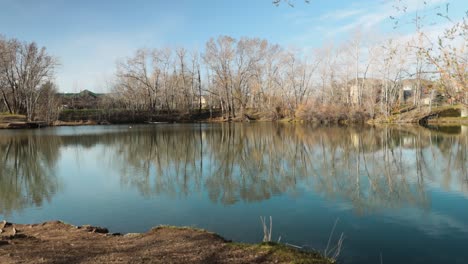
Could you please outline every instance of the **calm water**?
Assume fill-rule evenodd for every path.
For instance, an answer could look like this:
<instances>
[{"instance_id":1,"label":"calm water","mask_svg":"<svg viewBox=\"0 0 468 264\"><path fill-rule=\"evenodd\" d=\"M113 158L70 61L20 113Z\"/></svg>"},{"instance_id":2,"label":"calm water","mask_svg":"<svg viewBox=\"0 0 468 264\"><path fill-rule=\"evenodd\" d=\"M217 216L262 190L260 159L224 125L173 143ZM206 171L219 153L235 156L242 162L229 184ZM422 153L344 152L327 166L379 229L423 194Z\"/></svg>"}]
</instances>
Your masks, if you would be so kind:
<instances>
[{"instance_id":1,"label":"calm water","mask_svg":"<svg viewBox=\"0 0 468 264\"><path fill-rule=\"evenodd\" d=\"M273 239L310 248L325 249L333 223L339 217L335 238L343 231L345 240L341 259L342 263L380 263L380 255L385 263L468 263L468 176L468 127L433 129L411 127L389 128L361 128L315 127L303 125L259 123L255 124L165 124L133 127L123 126L70 127L35 130L0 131L0 218L19 223L33 223L58 219L77 225L88 224L105 226L114 232L144 232L153 226L164 224L200 227L213 231L235 241L260 242L263 236L259 216L273 216Z\"/></svg>"}]
</instances>

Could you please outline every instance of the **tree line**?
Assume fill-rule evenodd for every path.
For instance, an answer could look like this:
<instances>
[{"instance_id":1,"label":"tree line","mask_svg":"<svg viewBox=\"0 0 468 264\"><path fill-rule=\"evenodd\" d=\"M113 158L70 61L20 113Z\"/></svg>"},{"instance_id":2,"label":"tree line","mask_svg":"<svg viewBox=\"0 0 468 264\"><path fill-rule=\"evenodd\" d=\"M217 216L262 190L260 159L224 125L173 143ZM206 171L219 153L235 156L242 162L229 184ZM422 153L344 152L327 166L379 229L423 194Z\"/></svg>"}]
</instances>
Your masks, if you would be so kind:
<instances>
[{"instance_id":1,"label":"tree line","mask_svg":"<svg viewBox=\"0 0 468 264\"><path fill-rule=\"evenodd\" d=\"M52 118L51 111L56 110L51 101L56 93L56 88L52 81L58 62L56 58L48 54L45 47L40 47L34 42L22 42L16 39L10 39L0 36L0 94L3 105L0 109L4 109L11 114L24 114L30 122L39 115L41 119L47 119Z\"/></svg>"},{"instance_id":2,"label":"tree line","mask_svg":"<svg viewBox=\"0 0 468 264\"><path fill-rule=\"evenodd\" d=\"M437 51L428 43L421 40L422 35L418 34L409 41L383 40L370 41L367 33L356 30L351 37L339 45L327 44L311 52L288 49L264 39L243 37L238 39L228 36L221 36L208 40L202 53L194 50L190 51L184 48L172 49L142 49L118 64L113 96L127 109L159 111L195 111L207 107L220 109L225 119L243 118L248 109L254 109L273 119L288 117L306 119L343 115L347 118L356 113L369 118L378 115L390 115L395 109L408 104L420 106L425 93L437 92L456 103L468 104L468 91L465 84L467 76L466 66L467 50L462 48L467 42L451 44L449 48L440 46ZM411 102L405 102L403 91L404 83L411 83L413 93ZM466 39L466 31L459 35Z\"/></svg>"},{"instance_id":3,"label":"tree line","mask_svg":"<svg viewBox=\"0 0 468 264\"><path fill-rule=\"evenodd\" d=\"M288 49L264 39L243 37L238 39L228 36L220 36L207 41L203 52L183 48L171 49L142 49L118 64L114 91L115 99L123 104L127 109L161 111L200 111L204 107L220 109L225 120L245 118L245 113L255 111L270 119L289 118L330 120L345 119L364 119L391 115L394 111L408 107L420 107L429 101L430 107L437 95L444 98L447 103L457 103L468 106L468 83L467 14L460 20L452 20L449 15L448 5L437 14L417 12L409 21L402 21L407 17L408 1L396 1L394 7L399 15L391 18L396 24L404 22L413 26L412 36L405 38L386 38L356 29L342 43L328 43L311 51ZM432 36L429 28L424 26L428 17L439 18L438 25L447 25L439 36ZM411 89L411 100L408 99L404 89ZM273 1L277 6L283 1ZM292 6L293 1L285 1Z\"/></svg>"},{"instance_id":4,"label":"tree line","mask_svg":"<svg viewBox=\"0 0 468 264\"><path fill-rule=\"evenodd\" d=\"M201 51L182 48L161 48L139 49L133 55L118 62L110 93L99 107L107 109L120 109L133 112L161 113L177 115L188 113L200 113L207 110L220 112L225 120L250 118L253 112L266 119L296 118L306 120L368 119L378 116L388 116L402 108L424 105L428 96L431 102L438 93L448 102L468 105L467 65L468 55L467 43L468 35L467 15L460 20L454 21L448 16L448 7L445 13L431 14L442 19L448 25L438 37L431 36L424 24L425 15L417 15L409 23L414 26L414 35L405 39L392 38L388 39L356 29L344 40L339 43L327 43L313 50L302 50L287 48L260 38L250 37L234 38L230 36L221 36L209 39ZM36 44L0 37L0 94L2 102L0 110L15 114L25 114L29 120L42 119L52 120L57 117L61 104L55 99L56 87L52 82L57 64L57 59L47 53L46 49ZM411 100L407 100L404 87L409 85L411 90ZM404 13L406 1L397 1L402 7L396 7ZM402 18L394 19L396 25ZM273 1L277 5L283 1Z\"/></svg>"}]
</instances>

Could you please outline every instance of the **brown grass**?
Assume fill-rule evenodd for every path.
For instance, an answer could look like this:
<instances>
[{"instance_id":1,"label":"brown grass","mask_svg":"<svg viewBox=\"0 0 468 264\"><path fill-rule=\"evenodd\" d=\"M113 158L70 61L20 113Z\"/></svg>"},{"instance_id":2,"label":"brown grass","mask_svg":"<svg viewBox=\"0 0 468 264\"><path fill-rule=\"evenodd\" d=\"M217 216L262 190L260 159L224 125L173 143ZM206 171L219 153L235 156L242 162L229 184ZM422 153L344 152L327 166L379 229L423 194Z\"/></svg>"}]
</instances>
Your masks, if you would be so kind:
<instances>
[{"instance_id":1,"label":"brown grass","mask_svg":"<svg viewBox=\"0 0 468 264\"><path fill-rule=\"evenodd\" d=\"M130 234L124 235L106 234L107 229L88 226L77 227L58 222L49 222L44 224L28 225L10 225L2 227L3 231L0 235L0 263L4 264L15 263L143 263L333 263L317 253L309 252L304 252L281 245L271 244L263 244L255 245L232 243L215 234L191 228L163 227L155 228L145 234Z\"/></svg>"}]
</instances>

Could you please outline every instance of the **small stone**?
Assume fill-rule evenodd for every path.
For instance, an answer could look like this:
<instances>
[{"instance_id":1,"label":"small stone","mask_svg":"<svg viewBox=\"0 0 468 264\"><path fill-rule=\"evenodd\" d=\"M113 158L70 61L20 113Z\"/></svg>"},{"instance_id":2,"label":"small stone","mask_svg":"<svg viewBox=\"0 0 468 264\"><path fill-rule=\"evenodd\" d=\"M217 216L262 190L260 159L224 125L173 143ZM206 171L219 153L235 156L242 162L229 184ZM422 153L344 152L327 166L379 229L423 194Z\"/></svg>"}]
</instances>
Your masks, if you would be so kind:
<instances>
[{"instance_id":1,"label":"small stone","mask_svg":"<svg viewBox=\"0 0 468 264\"><path fill-rule=\"evenodd\" d=\"M4 220L1 222L0 223L0 229L3 229L8 226L11 226L12 224Z\"/></svg>"}]
</instances>

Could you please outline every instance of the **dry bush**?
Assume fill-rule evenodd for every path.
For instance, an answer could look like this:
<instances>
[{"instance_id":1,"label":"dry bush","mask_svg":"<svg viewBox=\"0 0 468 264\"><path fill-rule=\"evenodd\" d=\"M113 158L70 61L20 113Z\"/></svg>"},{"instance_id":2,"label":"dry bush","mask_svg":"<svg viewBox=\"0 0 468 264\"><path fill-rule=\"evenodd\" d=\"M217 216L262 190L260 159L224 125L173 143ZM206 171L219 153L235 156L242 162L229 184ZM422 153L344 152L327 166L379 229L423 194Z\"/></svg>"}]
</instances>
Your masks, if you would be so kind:
<instances>
[{"instance_id":1,"label":"dry bush","mask_svg":"<svg viewBox=\"0 0 468 264\"><path fill-rule=\"evenodd\" d=\"M358 123L363 122L370 117L370 115L360 110L354 110L350 111L348 107L340 105L329 105L309 103L305 103L298 106L295 116L296 118L301 120L325 123Z\"/></svg>"}]
</instances>

